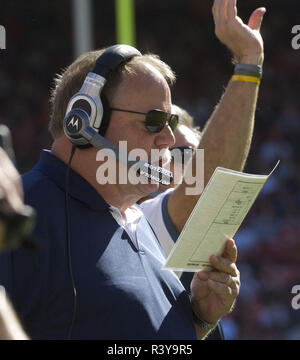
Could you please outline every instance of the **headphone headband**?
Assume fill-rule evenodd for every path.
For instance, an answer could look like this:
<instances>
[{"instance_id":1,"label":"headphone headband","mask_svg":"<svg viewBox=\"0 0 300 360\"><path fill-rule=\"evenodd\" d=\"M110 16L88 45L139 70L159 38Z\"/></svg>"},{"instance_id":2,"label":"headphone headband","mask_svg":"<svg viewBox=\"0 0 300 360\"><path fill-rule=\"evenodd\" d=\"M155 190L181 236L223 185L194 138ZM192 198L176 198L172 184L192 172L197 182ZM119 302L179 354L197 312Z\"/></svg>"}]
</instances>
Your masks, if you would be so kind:
<instances>
[{"instance_id":1,"label":"headphone headband","mask_svg":"<svg viewBox=\"0 0 300 360\"><path fill-rule=\"evenodd\" d=\"M142 54L135 48L131 46L127 45L114 45L107 48L97 60L93 72L105 78L106 79L109 73L118 67L121 63L130 59L135 56L142 56Z\"/></svg>"}]
</instances>

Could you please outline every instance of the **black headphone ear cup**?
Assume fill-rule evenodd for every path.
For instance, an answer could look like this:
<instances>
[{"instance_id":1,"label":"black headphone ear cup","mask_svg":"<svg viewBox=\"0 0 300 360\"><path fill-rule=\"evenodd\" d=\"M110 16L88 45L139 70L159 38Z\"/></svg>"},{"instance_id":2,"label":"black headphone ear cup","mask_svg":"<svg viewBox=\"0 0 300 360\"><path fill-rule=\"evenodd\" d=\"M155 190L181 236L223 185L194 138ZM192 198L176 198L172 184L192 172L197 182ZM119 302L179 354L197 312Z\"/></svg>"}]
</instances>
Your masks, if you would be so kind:
<instances>
[{"instance_id":1,"label":"black headphone ear cup","mask_svg":"<svg viewBox=\"0 0 300 360\"><path fill-rule=\"evenodd\" d=\"M109 103L105 95L103 94L101 94L101 99L103 107L103 114L100 128L99 129L99 134L103 136L104 136L108 127L110 118L111 116L111 111Z\"/></svg>"},{"instance_id":2,"label":"black headphone ear cup","mask_svg":"<svg viewBox=\"0 0 300 360\"><path fill-rule=\"evenodd\" d=\"M80 100L76 100L73 104L71 110L78 108L84 110L89 116L90 118L92 111L91 106L87 100L83 99L78 99Z\"/></svg>"},{"instance_id":3,"label":"black headphone ear cup","mask_svg":"<svg viewBox=\"0 0 300 360\"><path fill-rule=\"evenodd\" d=\"M87 100L83 99L77 99L73 104L71 110L76 109L81 109L85 111L88 115L90 117L92 113L92 109L90 104ZM84 149L92 147L92 145L88 143L88 144L81 145L77 144L76 146L81 149Z\"/></svg>"}]
</instances>

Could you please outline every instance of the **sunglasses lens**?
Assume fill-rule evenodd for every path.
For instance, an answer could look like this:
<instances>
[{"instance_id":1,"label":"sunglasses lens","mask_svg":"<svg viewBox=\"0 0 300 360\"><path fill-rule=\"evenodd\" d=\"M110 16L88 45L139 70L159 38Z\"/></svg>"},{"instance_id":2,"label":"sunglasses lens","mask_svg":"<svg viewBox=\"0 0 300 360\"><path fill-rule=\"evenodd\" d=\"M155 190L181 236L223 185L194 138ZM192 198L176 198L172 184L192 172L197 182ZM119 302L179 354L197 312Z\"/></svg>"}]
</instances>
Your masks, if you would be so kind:
<instances>
[{"instance_id":1,"label":"sunglasses lens","mask_svg":"<svg viewBox=\"0 0 300 360\"><path fill-rule=\"evenodd\" d=\"M160 132L163 128L166 123L167 118L167 114L161 111L153 110L152 110L148 112L146 118L146 128L151 132Z\"/></svg>"},{"instance_id":2,"label":"sunglasses lens","mask_svg":"<svg viewBox=\"0 0 300 360\"><path fill-rule=\"evenodd\" d=\"M146 128L151 132L160 132L163 128L168 120L168 123L173 133L175 133L176 128L178 123L178 115L171 114L170 117L167 113L157 110L152 110L147 113L146 120Z\"/></svg>"},{"instance_id":3,"label":"sunglasses lens","mask_svg":"<svg viewBox=\"0 0 300 360\"><path fill-rule=\"evenodd\" d=\"M169 125L173 133L174 134L176 130L178 123L178 115L172 114L171 115L169 121Z\"/></svg>"}]
</instances>

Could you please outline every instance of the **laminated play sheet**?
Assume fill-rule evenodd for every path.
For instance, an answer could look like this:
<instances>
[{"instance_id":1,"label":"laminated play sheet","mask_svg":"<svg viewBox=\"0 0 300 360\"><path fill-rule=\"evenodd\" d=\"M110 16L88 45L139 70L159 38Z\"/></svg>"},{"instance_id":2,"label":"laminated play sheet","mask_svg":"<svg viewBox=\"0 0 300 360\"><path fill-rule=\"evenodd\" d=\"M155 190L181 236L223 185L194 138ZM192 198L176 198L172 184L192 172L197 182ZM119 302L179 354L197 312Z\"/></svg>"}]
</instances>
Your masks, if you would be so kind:
<instances>
[{"instance_id":1,"label":"laminated play sheet","mask_svg":"<svg viewBox=\"0 0 300 360\"><path fill-rule=\"evenodd\" d=\"M226 240L233 237L237 231L264 185L277 166L279 161L269 175L256 175L239 172L219 167L215 171L185 225L176 243L170 253L163 268L168 269L194 272L200 270L211 270L211 266L208 259L212 255L220 256L223 252Z\"/></svg>"}]
</instances>

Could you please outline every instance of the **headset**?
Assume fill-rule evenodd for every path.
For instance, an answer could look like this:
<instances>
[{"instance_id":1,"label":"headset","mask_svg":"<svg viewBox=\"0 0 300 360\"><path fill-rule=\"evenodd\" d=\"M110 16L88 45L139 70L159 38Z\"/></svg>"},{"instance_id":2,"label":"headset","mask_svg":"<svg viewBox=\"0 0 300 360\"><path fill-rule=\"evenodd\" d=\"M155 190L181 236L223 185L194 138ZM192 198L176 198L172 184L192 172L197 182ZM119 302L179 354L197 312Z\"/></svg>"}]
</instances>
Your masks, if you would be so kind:
<instances>
[{"instance_id":1,"label":"headset","mask_svg":"<svg viewBox=\"0 0 300 360\"><path fill-rule=\"evenodd\" d=\"M134 57L143 55L137 49L131 46L118 44L107 48L97 60L93 71L88 73L81 88L70 100L68 104L63 124L64 133L71 142L79 148L83 148L93 146L99 149L111 149L116 156L117 160L125 164L129 167L136 166L136 170L139 174L163 185L170 185L173 179L172 172L144 161L133 161L128 159L128 155L115 146L104 137L105 132L109 124L110 112L107 100L102 93L103 88L107 80L108 75L120 65L128 61Z\"/></svg>"},{"instance_id":2,"label":"headset","mask_svg":"<svg viewBox=\"0 0 300 360\"><path fill-rule=\"evenodd\" d=\"M102 92L104 86L110 73L116 69L120 65L141 54L137 49L131 46L118 44L107 48L100 56L97 60L93 71L88 73L81 88L69 101L63 123L63 129L66 136L73 144L67 168L65 180L66 189L65 194L66 212L66 222L68 266L74 300L72 317L70 326L68 332L68 339L72 339L72 333L76 318L77 306L77 292L72 269L71 248L70 234L71 230L69 204L69 177L72 158L77 147L82 149L93 146L100 150L105 149L109 149L113 151L117 159L128 167L135 166L137 173L147 178L164 185L169 185L173 179L173 174L169 171L141 160L133 161L128 159L128 154L123 152L104 137L107 128L109 123L110 113L108 102Z\"/></svg>"},{"instance_id":3,"label":"headset","mask_svg":"<svg viewBox=\"0 0 300 360\"><path fill-rule=\"evenodd\" d=\"M67 107L65 121L65 132L67 137L76 145L86 145L90 142L81 135L72 133L74 129L72 118L75 115L80 116L83 114L77 114L77 110L85 111L89 119L89 126L98 133L104 136L106 130L108 125L109 115L108 103L102 92L104 86L110 73L116 69L119 65L128 61L135 56L141 56L141 53L133 47L128 45L113 45L115 46L108 47L97 60L93 71L88 73L80 90L71 98ZM71 117L70 123L66 120ZM67 131L71 129L71 134Z\"/></svg>"}]
</instances>

